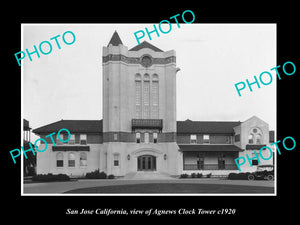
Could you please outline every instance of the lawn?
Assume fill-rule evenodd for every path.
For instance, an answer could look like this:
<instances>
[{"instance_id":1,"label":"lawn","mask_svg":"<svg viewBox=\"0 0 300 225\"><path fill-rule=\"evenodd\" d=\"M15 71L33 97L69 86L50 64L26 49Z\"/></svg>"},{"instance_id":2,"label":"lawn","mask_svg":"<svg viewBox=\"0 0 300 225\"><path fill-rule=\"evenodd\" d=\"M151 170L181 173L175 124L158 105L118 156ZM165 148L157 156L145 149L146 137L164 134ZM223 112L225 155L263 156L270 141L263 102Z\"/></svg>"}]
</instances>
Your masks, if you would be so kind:
<instances>
[{"instance_id":1,"label":"lawn","mask_svg":"<svg viewBox=\"0 0 300 225\"><path fill-rule=\"evenodd\" d=\"M65 192L66 193L134 193L138 194L145 193L221 193L219 194L228 193L274 193L274 187L249 186L241 185L207 184L200 184L178 183L148 183L146 184L137 184L119 185L105 186L84 188L76 189Z\"/></svg>"}]
</instances>

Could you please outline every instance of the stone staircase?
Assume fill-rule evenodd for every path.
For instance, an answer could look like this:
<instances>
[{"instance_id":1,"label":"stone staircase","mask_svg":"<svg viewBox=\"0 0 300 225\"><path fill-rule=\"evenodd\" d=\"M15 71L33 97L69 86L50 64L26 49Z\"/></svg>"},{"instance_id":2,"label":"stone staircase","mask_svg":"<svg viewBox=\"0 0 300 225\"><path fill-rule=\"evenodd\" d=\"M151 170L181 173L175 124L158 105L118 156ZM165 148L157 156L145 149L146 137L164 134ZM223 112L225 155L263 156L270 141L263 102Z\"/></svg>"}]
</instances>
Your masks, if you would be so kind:
<instances>
[{"instance_id":1,"label":"stone staircase","mask_svg":"<svg viewBox=\"0 0 300 225\"><path fill-rule=\"evenodd\" d=\"M157 171L139 171L137 172L131 172L127 174L122 178L120 179L124 179L129 180L127 179L134 180L152 180L169 179L175 179L169 175L170 174L155 172Z\"/></svg>"}]
</instances>

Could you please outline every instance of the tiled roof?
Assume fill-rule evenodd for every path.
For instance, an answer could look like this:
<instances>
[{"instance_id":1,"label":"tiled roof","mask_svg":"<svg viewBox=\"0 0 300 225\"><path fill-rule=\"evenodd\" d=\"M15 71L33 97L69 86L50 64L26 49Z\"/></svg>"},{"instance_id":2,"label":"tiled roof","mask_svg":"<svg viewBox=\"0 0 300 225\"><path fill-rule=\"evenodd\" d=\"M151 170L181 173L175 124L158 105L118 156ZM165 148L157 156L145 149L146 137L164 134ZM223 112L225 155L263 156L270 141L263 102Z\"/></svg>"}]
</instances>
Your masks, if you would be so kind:
<instances>
[{"instance_id":1,"label":"tiled roof","mask_svg":"<svg viewBox=\"0 0 300 225\"><path fill-rule=\"evenodd\" d=\"M185 121L177 121L177 133L187 133L191 134L195 133L212 134L233 134L233 127L238 126L241 122L213 121L195 121L187 120ZM37 134L55 132L63 128L67 129L71 132L75 132L81 133L79 132L90 133L102 133L102 120L61 120L56 122L43 126L33 130L33 132Z\"/></svg>"},{"instance_id":2,"label":"tiled roof","mask_svg":"<svg viewBox=\"0 0 300 225\"><path fill-rule=\"evenodd\" d=\"M114 46L119 46L117 45L122 44L122 42L117 32L115 31L110 41L107 46L108 48L109 44L112 44Z\"/></svg>"},{"instance_id":3,"label":"tiled roof","mask_svg":"<svg viewBox=\"0 0 300 225\"><path fill-rule=\"evenodd\" d=\"M102 131L102 120L62 120L55 122L38 128L33 130L33 132L37 134L42 134L46 133L49 134L52 132L58 132L60 129L65 128L74 133L78 132L79 133L101 133Z\"/></svg>"},{"instance_id":4,"label":"tiled roof","mask_svg":"<svg viewBox=\"0 0 300 225\"><path fill-rule=\"evenodd\" d=\"M144 41L139 45L137 45L129 50L130 51L137 51L143 48L148 48L153 50L157 52L163 52L162 50L152 45L146 41Z\"/></svg>"},{"instance_id":5,"label":"tiled roof","mask_svg":"<svg viewBox=\"0 0 300 225\"><path fill-rule=\"evenodd\" d=\"M210 152L219 152L217 151L224 152L239 152L243 151L242 149L237 146L233 145L209 145L211 144L203 145L204 144L194 145L189 144L187 145L179 145L180 151L185 151L185 152L189 151L194 152L201 152L205 151Z\"/></svg>"},{"instance_id":6,"label":"tiled roof","mask_svg":"<svg viewBox=\"0 0 300 225\"><path fill-rule=\"evenodd\" d=\"M177 133L190 133L188 134L197 133L209 134L218 133L222 133L231 134L234 132L233 127L240 125L241 122L237 121L195 121L188 120L184 121L177 121Z\"/></svg>"}]
</instances>

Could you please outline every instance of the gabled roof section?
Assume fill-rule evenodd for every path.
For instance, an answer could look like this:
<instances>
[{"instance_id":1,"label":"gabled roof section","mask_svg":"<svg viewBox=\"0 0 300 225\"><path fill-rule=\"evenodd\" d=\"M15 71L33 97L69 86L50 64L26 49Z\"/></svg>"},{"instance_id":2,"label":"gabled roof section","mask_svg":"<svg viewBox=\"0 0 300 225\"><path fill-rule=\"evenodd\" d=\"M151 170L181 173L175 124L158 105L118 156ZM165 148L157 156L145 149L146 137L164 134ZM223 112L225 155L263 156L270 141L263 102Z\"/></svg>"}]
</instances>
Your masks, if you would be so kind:
<instances>
[{"instance_id":1,"label":"gabled roof section","mask_svg":"<svg viewBox=\"0 0 300 225\"><path fill-rule=\"evenodd\" d=\"M194 134L198 133L207 134L231 134L234 132L233 128L239 125L240 125L241 121L195 121L188 120L184 121L177 121L177 133L185 133Z\"/></svg>"},{"instance_id":2,"label":"gabled roof section","mask_svg":"<svg viewBox=\"0 0 300 225\"><path fill-rule=\"evenodd\" d=\"M162 52L164 51L160 49L151 44L146 41L144 41L139 45L137 45L129 50L130 51L139 51L140 49L147 48L151 49L156 52Z\"/></svg>"},{"instance_id":3,"label":"gabled roof section","mask_svg":"<svg viewBox=\"0 0 300 225\"><path fill-rule=\"evenodd\" d=\"M39 134L49 134L53 132L57 132L61 129L63 128L67 129L72 133L102 133L102 120L61 120L56 122L55 122L38 128L33 130L34 133Z\"/></svg>"},{"instance_id":4,"label":"gabled roof section","mask_svg":"<svg viewBox=\"0 0 300 225\"><path fill-rule=\"evenodd\" d=\"M111 39L107 46L107 47L111 44L114 46L118 46L119 44L123 44L116 30L113 34Z\"/></svg>"}]
</instances>

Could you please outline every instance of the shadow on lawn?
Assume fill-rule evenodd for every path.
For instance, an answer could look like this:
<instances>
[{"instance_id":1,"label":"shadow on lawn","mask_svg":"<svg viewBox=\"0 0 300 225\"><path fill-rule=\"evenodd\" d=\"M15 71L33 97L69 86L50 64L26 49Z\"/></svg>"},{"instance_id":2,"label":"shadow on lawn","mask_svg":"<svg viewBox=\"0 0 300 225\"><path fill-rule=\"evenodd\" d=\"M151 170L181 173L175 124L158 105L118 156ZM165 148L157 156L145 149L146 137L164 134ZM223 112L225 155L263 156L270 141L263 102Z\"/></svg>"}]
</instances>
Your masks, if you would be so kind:
<instances>
[{"instance_id":1,"label":"shadow on lawn","mask_svg":"<svg viewBox=\"0 0 300 225\"><path fill-rule=\"evenodd\" d=\"M149 193L191 193L189 194L196 193L217 193L221 194L226 193L274 193L274 187L247 186L245 185L235 185L213 184L189 184L167 183L150 183L146 184L141 184L119 185L107 186L84 188L76 189L65 192L66 193L122 193L120 194L127 193L134 193L139 194L144 193L142 194Z\"/></svg>"}]
</instances>

